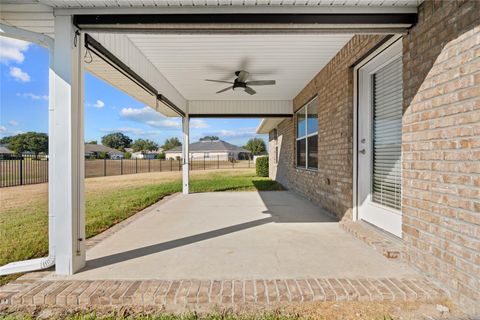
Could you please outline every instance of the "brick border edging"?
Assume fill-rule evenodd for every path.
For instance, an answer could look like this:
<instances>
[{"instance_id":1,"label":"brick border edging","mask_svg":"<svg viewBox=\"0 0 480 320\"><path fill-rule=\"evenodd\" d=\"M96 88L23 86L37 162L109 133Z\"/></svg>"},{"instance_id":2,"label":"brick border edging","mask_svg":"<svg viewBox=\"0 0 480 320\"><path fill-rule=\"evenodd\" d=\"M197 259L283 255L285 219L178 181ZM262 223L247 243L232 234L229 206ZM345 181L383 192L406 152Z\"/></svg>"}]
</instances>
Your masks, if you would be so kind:
<instances>
[{"instance_id":1,"label":"brick border edging","mask_svg":"<svg viewBox=\"0 0 480 320\"><path fill-rule=\"evenodd\" d=\"M165 196L161 199L153 204L136 213L103 231L100 233L86 240L86 250L90 249L95 246L102 241L139 219L158 208L160 206L174 198L181 193L177 192L170 195Z\"/></svg>"},{"instance_id":2,"label":"brick border edging","mask_svg":"<svg viewBox=\"0 0 480 320\"><path fill-rule=\"evenodd\" d=\"M8 306L49 306L91 308L106 306L123 306L152 307L175 311L202 309L211 309L217 307L237 308L248 305L259 307L277 307L294 303L318 301L414 301L431 302L446 298L446 293L424 278L420 277L408 278L324 278L264 280L260 279L244 280L128 280L67 281L41 280L42 274L35 277L21 278L0 288L0 305Z\"/></svg>"},{"instance_id":3,"label":"brick border edging","mask_svg":"<svg viewBox=\"0 0 480 320\"><path fill-rule=\"evenodd\" d=\"M356 238L362 241L371 247L384 256L389 259L404 259L405 255L404 251L402 246L398 244L391 241L387 236L382 234L381 232L365 226L360 222L356 221L341 221L339 224L341 228L351 234Z\"/></svg>"}]
</instances>

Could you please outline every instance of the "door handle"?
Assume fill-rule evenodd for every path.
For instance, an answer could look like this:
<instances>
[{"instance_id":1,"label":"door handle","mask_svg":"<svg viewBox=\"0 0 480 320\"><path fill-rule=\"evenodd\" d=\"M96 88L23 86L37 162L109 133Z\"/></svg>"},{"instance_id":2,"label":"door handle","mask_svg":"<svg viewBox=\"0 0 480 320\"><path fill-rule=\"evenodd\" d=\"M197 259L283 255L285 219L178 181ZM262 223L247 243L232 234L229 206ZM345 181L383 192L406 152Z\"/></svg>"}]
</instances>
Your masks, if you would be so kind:
<instances>
[{"instance_id":1,"label":"door handle","mask_svg":"<svg viewBox=\"0 0 480 320\"><path fill-rule=\"evenodd\" d=\"M363 149L359 151L359 153L364 154L366 154L366 150L364 149Z\"/></svg>"}]
</instances>

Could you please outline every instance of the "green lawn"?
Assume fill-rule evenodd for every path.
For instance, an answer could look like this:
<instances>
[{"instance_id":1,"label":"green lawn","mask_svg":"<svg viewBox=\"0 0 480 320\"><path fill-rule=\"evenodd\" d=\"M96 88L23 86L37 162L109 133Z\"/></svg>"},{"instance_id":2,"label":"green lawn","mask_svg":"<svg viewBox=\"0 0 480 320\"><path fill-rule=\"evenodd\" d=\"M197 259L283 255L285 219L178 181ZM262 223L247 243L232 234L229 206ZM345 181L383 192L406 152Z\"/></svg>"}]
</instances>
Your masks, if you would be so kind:
<instances>
[{"instance_id":1,"label":"green lawn","mask_svg":"<svg viewBox=\"0 0 480 320\"><path fill-rule=\"evenodd\" d=\"M152 184L152 181L136 182L135 187L116 185L110 182L114 177L105 177L105 187L100 191L87 193L86 200L86 232L87 238L91 237L151 205L168 195L181 191L181 181L177 178ZM0 210L0 265L15 261L46 256L48 252L48 205L46 197L24 205L19 205ZM217 171L193 177L190 183L191 192L233 191L258 190L281 190L281 185L267 178L256 177L251 169L243 171ZM0 277L0 285L9 281L16 276ZM90 180L86 179L87 192ZM103 182L97 178L96 183ZM21 192L18 196L25 197Z\"/></svg>"}]
</instances>

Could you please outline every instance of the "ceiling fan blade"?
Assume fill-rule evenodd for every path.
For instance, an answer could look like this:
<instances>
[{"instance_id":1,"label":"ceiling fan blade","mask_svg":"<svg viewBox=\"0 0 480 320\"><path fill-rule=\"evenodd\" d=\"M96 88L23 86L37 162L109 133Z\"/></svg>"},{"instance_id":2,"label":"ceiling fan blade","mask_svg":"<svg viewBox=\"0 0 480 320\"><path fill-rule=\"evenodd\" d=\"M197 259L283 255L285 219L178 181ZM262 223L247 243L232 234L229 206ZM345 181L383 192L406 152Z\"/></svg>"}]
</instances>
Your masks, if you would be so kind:
<instances>
[{"instance_id":1,"label":"ceiling fan blade","mask_svg":"<svg viewBox=\"0 0 480 320\"><path fill-rule=\"evenodd\" d=\"M232 89L232 87L230 86L228 87L223 89L216 92L218 94L226 91Z\"/></svg>"},{"instance_id":2,"label":"ceiling fan blade","mask_svg":"<svg viewBox=\"0 0 480 320\"><path fill-rule=\"evenodd\" d=\"M243 70L239 71L238 71L237 77L238 75L238 81L243 82L245 82L247 79L249 75L249 72Z\"/></svg>"},{"instance_id":3,"label":"ceiling fan blade","mask_svg":"<svg viewBox=\"0 0 480 320\"><path fill-rule=\"evenodd\" d=\"M271 85L275 85L276 83L276 81L274 80L261 80L257 81L253 81L247 82L247 85L254 86Z\"/></svg>"},{"instance_id":4,"label":"ceiling fan blade","mask_svg":"<svg viewBox=\"0 0 480 320\"><path fill-rule=\"evenodd\" d=\"M245 88L245 92L246 92L251 95L257 94L256 93L256 92L253 88L246 86Z\"/></svg>"},{"instance_id":5,"label":"ceiling fan blade","mask_svg":"<svg viewBox=\"0 0 480 320\"><path fill-rule=\"evenodd\" d=\"M217 80L205 79L205 81L214 82L220 83L224 83L233 84L233 82L229 81Z\"/></svg>"}]
</instances>

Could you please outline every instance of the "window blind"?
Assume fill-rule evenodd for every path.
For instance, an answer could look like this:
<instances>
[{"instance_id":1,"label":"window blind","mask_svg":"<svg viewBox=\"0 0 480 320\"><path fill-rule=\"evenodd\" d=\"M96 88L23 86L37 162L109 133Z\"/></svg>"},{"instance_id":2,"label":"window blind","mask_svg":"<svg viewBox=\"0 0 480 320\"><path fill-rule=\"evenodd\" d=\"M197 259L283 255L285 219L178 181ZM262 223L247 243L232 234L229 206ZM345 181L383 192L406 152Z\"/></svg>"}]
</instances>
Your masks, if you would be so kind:
<instances>
[{"instance_id":1,"label":"window blind","mask_svg":"<svg viewBox=\"0 0 480 320\"><path fill-rule=\"evenodd\" d=\"M373 77L373 170L372 201L395 209L401 209L401 140L402 106L403 97L402 90L402 59L399 57L375 73Z\"/></svg>"}]
</instances>

